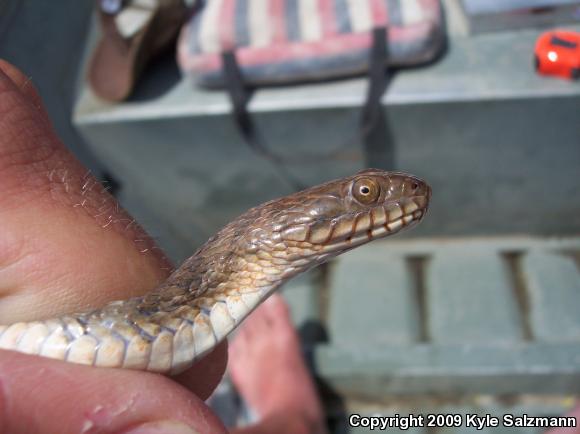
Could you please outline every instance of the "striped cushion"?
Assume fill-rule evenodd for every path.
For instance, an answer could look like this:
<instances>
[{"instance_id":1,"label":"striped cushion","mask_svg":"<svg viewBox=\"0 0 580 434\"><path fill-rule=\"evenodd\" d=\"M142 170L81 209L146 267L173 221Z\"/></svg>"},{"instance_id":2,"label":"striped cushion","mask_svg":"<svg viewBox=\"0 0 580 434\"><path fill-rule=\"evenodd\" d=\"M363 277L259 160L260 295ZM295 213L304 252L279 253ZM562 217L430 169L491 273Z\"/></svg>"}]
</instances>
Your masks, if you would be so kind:
<instances>
[{"instance_id":1,"label":"striped cushion","mask_svg":"<svg viewBox=\"0 0 580 434\"><path fill-rule=\"evenodd\" d=\"M389 25L389 61L394 65L407 65L431 60L438 52L442 41L441 18L439 0L207 0L203 8L193 16L182 32L179 45L179 63L184 71L193 75L198 83L207 86L222 86L223 80L220 52L235 50L245 81L254 84L283 83L315 79L334 78L363 72L368 66L368 51L371 44L371 30L375 27Z\"/></svg>"}]
</instances>

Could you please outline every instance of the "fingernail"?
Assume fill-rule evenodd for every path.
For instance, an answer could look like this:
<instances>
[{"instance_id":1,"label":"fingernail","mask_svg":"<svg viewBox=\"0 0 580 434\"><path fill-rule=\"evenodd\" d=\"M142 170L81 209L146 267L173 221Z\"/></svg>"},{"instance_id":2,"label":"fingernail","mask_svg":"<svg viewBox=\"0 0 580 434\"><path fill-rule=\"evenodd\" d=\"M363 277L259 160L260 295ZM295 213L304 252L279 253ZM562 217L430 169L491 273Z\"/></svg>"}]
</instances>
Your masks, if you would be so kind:
<instances>
[{"instance_id":1,"label":"fingernail","mask_svg":"<svg viewBox=\"0 0 580 434\"><path fill-rule=\"evenodd\" d=\"M175 421L160 421L156 422L153 422L140 425L129 430L124 432L123 434L199 434L197 431L181 422Z\"/></svg>"}]
</instances>

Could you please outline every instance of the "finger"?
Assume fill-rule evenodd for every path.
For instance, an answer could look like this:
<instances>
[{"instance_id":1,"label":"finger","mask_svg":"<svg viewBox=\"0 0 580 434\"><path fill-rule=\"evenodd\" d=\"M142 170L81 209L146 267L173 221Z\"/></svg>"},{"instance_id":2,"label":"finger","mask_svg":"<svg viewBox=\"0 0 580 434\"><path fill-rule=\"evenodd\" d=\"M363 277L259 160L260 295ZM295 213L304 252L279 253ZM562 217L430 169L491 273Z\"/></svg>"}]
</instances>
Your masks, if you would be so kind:
<instances>
[{"instance_id":1,"label":"finger","mask_svg":"<svg viewBox=\"0 0 580 434\"><path fill-rule=\"evenodd\" d=\"M197 396L204 400L209 397L223 376L227 365L228 357L228 345L225 341L220 344L209 354L198 362L191 368L173 378L180 383L189 389L195 392Z\"/></svg>"},{"instance_id":2,"label":"finger","mask_svg":"<svg viewBox=\"0 0 580 434\"><path fill-rule=\"evenodd\" d=\"M44 108L41 97L36 88L33 84L31 78L22 73L17 67L2 59L0 59L0 71L3 71L12 81L17 88L28 98L30 102L40 113L48 123L49 118Z\"/></svg>"},{"instance_id":3,"label":"finger","mask_svg":"<svg viewBox=\"0 0 580 434\"><path fill-rule=\"evenodd\" d=\"M116 201L68 151L43 119L43 114L30 102L39 96L32 87L21 88L26 76L4 61L0 66L0 229L0 324L50 317L101 306L110 300L124 299L150 291L169 274L171 265L139 225L120 207ZM201 378L187 382L193 391L204 396L215 387L221 378L226 361L224 349L212 353L202 363L210 372L194 369L187 379L194 375Z\"/></svg>"},{"instance_id":4,"label":"finger","mask_svg":"<svg viewBox=\"0 0 580 434\"><path fill-rule=\"evenodd\" d=\"M0 294L3 298L0 304L0 318L6 322L46 317L101 305L109 300L145 293L167 276L169 266L163 263L162 256L144 232L72 155L57 138L27 97L6 74L0 72L0 190Z\"/></svg>"},{"instance_id":5,"label":"finger","mask_svg":"<svg viewBox=\"0 0 580 434\"><path fill-rule=\"evenodd\" d=\"M166 377L155 374L113 369L97 369L0 350L0 432L14 434L89 433L140 433L203 434L226 433L225 428L200 399ZM150 431L144 431L144 427L148 427Z\"/></svg>"}]
</instances>

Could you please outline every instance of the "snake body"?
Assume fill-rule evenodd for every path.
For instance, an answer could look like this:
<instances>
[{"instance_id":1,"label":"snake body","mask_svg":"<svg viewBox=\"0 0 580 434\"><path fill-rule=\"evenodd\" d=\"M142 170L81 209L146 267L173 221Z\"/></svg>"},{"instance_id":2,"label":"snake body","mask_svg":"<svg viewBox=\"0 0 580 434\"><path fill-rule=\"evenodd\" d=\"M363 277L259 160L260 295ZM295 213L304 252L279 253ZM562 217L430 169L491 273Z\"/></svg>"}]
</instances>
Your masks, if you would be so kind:
<instances>
[{"instance_id":1,"label":"snake body","mask_svg":"<svg viewBox=\"0 0 580 434\"><path fill-rule=\"evenodd\" d=\"M242 320L277 288L290 278L337 255L375 239L395 233L421 220L428 208L431 190L424 181L404 173L367 169L353 176L333 181L272 201L251 209L223 228L188 259L163 283L149 294L127 300L112 302L100 309L59 318L0 326L0 348L72 362L102 367L123 367L171 374L181 372L210 351L240 324Z\"/></svg>"}]
</instances>

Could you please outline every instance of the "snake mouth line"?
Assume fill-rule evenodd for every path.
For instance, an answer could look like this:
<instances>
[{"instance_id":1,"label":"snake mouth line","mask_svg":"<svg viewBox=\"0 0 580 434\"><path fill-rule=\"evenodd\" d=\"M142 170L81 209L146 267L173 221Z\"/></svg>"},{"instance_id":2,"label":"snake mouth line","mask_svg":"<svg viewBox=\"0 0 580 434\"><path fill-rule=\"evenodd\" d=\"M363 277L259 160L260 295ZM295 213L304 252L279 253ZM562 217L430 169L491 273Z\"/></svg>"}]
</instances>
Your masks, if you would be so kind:
<instances>
[{"instance_id":1,"label":"snake mouth line","mask_svg":"<svg viewBox=\"0 0 580 434\"><path fill-rule=\"evenodd\" d=\"M421 210L417 210L410 214L406 214L401 217L368 230L364 233L352 236L326 244L323 248L324 251L332 251L339 249L355 247L366 242L389 235L397 233L402 229L410 226L419 222L422 217L424 216L425 212Z\"/></svg>"},{"instance_id":2,"label":"snake mouth line","mask_svg":"<svg viewBox=\"0 0 580 434\"><path fill-rule=\"evenodd\" d=\"M427 211L427 198L421 196L410 198L402 203L389 204L390 209L386 206L378 206L367 212L359 215L353 220L350 226L350 234L344 235L329 234L328 240L323 245L322 251L332 251L354 247L372 240L396 233L403 229L418 223L424 216ZM393 216L388 219L387 216Z\"/></svg>"}]
</instances>

